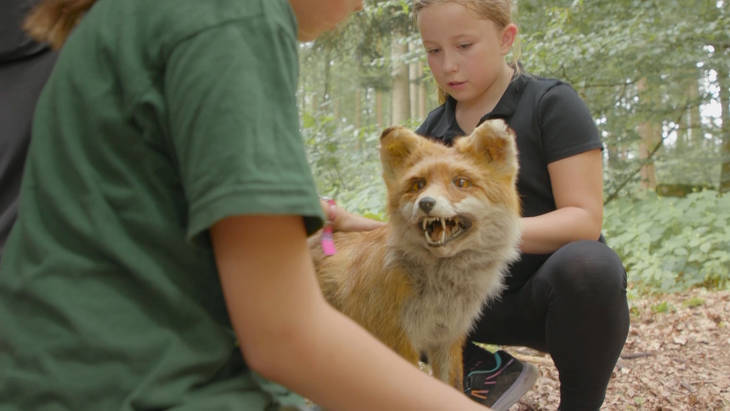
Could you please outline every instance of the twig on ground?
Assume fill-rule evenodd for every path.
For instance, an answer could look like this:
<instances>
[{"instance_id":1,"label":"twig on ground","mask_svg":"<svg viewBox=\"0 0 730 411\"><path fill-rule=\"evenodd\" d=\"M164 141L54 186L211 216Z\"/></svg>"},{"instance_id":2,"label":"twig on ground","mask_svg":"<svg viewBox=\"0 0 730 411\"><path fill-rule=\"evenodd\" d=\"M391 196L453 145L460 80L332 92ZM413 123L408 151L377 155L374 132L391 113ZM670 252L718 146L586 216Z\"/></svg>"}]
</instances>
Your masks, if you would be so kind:
<instances>
[{"instance_id":1,"label":"twig on ground","mask_svg":"<svg viewBox=\"0 0 730 411\"><path fill-rule=\"evenodd\" d=\"M628 360L639 358L652 356L656 354L655 353L649 352L638 352L634 353L622 353L620 357L620 358Z\"/></svg>"}]
</instances>

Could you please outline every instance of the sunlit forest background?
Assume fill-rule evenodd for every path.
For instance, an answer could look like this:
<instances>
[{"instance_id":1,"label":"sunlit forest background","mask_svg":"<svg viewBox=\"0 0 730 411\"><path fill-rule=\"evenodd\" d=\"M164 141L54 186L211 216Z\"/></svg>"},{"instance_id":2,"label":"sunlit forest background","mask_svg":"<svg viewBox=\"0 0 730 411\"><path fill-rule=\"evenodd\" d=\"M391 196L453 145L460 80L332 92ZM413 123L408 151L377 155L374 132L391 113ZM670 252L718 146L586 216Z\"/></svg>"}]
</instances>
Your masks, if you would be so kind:
<instances>
[{"instance_id":1,"label":"sunlit forest background","mask_svg":"<svg viewBox=\"0 0 730 411\"><path fill-rule=\"evenodd\" d=\"M668 292L700 286L716 289L730 287L730 53L730 0L519 0L514 2L514 18L520 29L519 44L515 51L525 71L537 76L559 78L571 84L587 103L602 134L604 146L604 235L625 262L632 290ZM302 44L299 94L301 122L310 160L321 193L334 197L349 210L384 219L385 194L377 151L380 130L395 123L416 128L438 104L436 90L412 16L409 0L365 0L365 7L342 27L312 43Z\"/></svg>"}]
</instances>

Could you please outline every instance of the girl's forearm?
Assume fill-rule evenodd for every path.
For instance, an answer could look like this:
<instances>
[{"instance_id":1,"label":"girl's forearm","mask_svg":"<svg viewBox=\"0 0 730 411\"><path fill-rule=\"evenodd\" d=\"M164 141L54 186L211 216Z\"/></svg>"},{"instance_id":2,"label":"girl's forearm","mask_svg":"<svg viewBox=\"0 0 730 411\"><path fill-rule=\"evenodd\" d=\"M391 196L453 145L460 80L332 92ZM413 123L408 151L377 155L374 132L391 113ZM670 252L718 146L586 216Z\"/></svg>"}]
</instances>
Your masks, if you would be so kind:
<instances>
[{"instance_id":1,"label":"girl's forearm","mask_svg":"<svg viewBox=\"0 0 730 411\"><path fill-rule=\"evenodd\" d=\"M454 389L422 372L387 348L349 319L325 304L308 318L307 326L299 331L297 352L283 348L285 356L280 358L279 372L271 378L305 395L326 409L343 410L479 410L485 409Z\"/></svg>"},{"instance_id":2,"label":"girl's forearm","mask_svg":"<svg viewBox=\"0 0 730 411\"><path fill-rule=\"evenodd\" d=\"M320 204L327 219L333 226L333 231L369 231L383 226L386 223L375 220L356 214L351 213L327 198L321 198Z\"/></svg>"},{"instance_id":3,"label":"girl's forearm","mask_svg":"<svg viewBox=\"0 0 730 411\"><path fill-rule=\"evenodd\" d=\"M301 218L281 216L231 217L218 223L211 231L223 289L233 325L247 364L262 375L307 397L328 409L339 410L475 410L485 409L454 389L420 371L378 341L357 324L334 309L324 299L318 285L307 246Z\"/></svg>"},{"instance_id":4,"label":"girl's forearm","mask_svg":"<svg viewBox=\"0 0 730 411\"><path fill-rule=\"evenodd\" d=\"M533 217L525 217L521 218L522 234L520 248L523 253L534 254L545 254L553 252L567 243L580 240L598 240L601 230L601 217L594 216L586 210L578 207L565 207L542 215Z\"/></svg>"}]
</instances>

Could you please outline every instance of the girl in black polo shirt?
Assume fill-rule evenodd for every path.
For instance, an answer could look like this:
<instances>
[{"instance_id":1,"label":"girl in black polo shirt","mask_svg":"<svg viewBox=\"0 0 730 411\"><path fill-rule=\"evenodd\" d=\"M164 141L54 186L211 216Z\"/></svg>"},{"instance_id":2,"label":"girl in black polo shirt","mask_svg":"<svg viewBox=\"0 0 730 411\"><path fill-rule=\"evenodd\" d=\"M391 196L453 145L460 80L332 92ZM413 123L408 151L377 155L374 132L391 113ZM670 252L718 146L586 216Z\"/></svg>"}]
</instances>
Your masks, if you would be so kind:
<instances>
[{"instance_id":1,"label":"girl in black polo shirt","mask_svg":"<svg viewBox=\"0 0 730 411\"><path fill-rule=\"evenodd\" d=\"M518 187L523 204L521 260L513 265L507 279L507 289L500 300L488 306L472 334L472 340L497 344L529 346L550 353L560 374L562 410L591 410L601 408L610 376L627 336L629 319L626 297L626 275L618 256L604 244L600 234L602 222L602 160L599 133L585 104L569 85L557 80L539 78L522 72L517 64L508 64L504 58L511 49L519 29L511 21L510 0L416 0L414 8L429 64L443 98L443 104L430 113L417 132L450 145L455 137L470 134L477 125L490 118L503 118L516 133L520 159ZM472 398L496 409L507 409L531 387L538 375L534 366L517 361L504 351L492 354L468 343L464 350L465 390Z\"/></svg>"}]
</instances>

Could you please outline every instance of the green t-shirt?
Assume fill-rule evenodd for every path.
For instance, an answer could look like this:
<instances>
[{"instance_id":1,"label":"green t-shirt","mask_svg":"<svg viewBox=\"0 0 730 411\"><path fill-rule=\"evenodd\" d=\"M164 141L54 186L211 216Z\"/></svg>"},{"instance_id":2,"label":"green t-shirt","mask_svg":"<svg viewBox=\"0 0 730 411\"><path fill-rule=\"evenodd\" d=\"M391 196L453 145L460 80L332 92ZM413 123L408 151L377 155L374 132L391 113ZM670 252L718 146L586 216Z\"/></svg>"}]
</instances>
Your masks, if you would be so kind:
<instances>
[{"instance_id":1,"label":"green t-shirt","mask_svg":"<svg viewBox=\"0 0 730 411\"><path fill-rule=\"evenodd\" d=\"M248 372L236 344L222 294L207 228L225 216L247 214L301 214L308 233L322 226L321 210L299 132L295 93L298 72L296 21L287 0L99 0L72 33L38 102L31 145L21 193L19 218L8 241L0 270L0 408L14 410L263 409L272 401L267 386Z\"/></svg>"}]
</instances>

